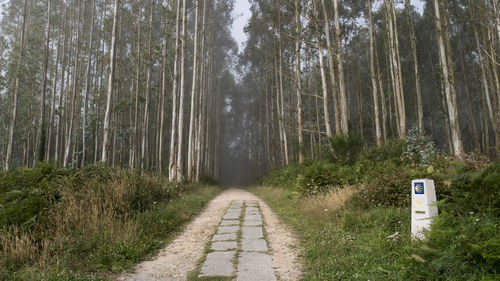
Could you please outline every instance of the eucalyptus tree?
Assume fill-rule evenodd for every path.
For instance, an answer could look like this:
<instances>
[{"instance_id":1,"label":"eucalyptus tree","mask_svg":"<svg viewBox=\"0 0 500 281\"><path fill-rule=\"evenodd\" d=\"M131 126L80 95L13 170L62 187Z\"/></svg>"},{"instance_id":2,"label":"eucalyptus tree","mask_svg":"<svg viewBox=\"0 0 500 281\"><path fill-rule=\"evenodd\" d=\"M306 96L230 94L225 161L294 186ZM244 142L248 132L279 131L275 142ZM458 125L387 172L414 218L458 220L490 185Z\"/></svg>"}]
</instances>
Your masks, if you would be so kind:
<instances>
[{"instance_id":1,"label":"eucalyptus tree","mask_svg":"<svg viewBox=\"0 0 500 281\"><path fill-rule=\"evenodd\" d=\"M44 55L44 59L42 75L42 86L40 100L40 114L38 132L38 144L37 161L42 163L45 159L46 149L46 142L47 134L46 130L47 126L46 113L46 101L47 79L48 66L49 58L49 54L51 27L51 0L47 0L47 12L46 29L45 42L46 40Z\"/></svg>"},{"instance_id":2,"label":"eucalyptus tree","mask_svg":"<svg viewBox=\"0 0 500 281\"><path fill-rule=\"evenodd\" d=\"M25 48L26 27L27 15L27 10L28 0L24 0L22 17L21 30L21 34L19 38L18 45L20 45L18 58L16 58L15 66L14 79L13 99L12 114L10 122L8 135L7 150L5 155L4 168L5 170L9 170L13 153L14 137L15 130L17 119L18 106L20 81L20 70L21 64L23 60Z\"/></svg>"},{"instance_id":3,"label":"eucalyptus tree","mask_svg":"<svg viewBox=\"0 0 500 281\"><path fill-rule=\"evenodd\" d=\"M442 28L441 4L447 0L434 0L434 7L437 41L439 52L440 63L445 94L451 132L453 149L453 153L458 156L462 156L464 152L459 124L458 116L457 99L455 89L455 85L453 80L453 62L451 61L451 56L450 51L445 49L445 41L442 37L448 37L448 30Z\"/></svg>"},{"instance_id":4,"label":"eucalyptus tree","mask_svg":"<svg viewBox=\"0 0 500 281\"><path fill-rule=\"evenodd\" d=\"M111 42L110 59L110 70L108 82L107 96L105 116L104 123L104 128L102 149L101 162L106 164L109 156L108 154L110 143L110 130L111 122L112 100L114 88L115 68L116 66L115 61L116 57L117 41L119 8L120 4L120 0L114 0L113 17L113 22Z\"/></svg>"},{"instance_id":5,"label":"eucalyptus tree","mask_svg":"<svg viewBox=\"0 0 500 281\"><path fill-rule=\"evenodd\" d=\"M376 53L374 33L375 33L373 22L372 7L372 0L367 0L367 13L369 30L370 50L370 70L372 86L373 101L374 107L374 116L375 122L376 140L377 146L381 146L383 142L382 136L382 132L380 124L379 96L378 95L378 81L379 76L377 75L376 62L375 63L376 58L375 53Z\"/></svg>"}]
</instances>

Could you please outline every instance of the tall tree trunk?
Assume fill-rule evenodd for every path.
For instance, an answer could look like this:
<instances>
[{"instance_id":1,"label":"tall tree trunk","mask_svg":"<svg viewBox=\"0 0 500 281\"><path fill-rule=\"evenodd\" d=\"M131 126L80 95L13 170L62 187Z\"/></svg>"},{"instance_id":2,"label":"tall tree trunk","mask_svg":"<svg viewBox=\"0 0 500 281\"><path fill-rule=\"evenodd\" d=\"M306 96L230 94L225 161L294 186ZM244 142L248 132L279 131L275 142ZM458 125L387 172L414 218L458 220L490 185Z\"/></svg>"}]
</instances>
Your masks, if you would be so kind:
<instances>
[{"instance_id":1,"label":"tall tree trunk","mask_svg":"<svg viewBox=\"0 0 500 281\"><path fill-rule=\"evenodd\" d=\"M363 112L364 112L363 108L363 104L361 78L361 74L359 58L357 58L356 63L356 76L355 74L356 82L356 89L358 101L358 109L359 129L359 133L361 138L364 139L364 116Z\"/></svg>"},{"instance_id":2,"label":"tall tree trunk","mask_svg":"<svg viewBox=\"0 0 500 281\"><path fill-rule=\"evenodd\" d=\"M52 90L51 105L51 109L49 118L48 137L47 142L47 146L46 144L47 149L45 161L49 162L51 159L52 138L54 126L55 107L56 101L56 93L58 76L59 60L60 56L61 40L61 34L64 29L64 25L62 21L63 19L62 14L63 2L61 1L59 21L60 21L60 32L59 30L57 45L55 58L53 72Z\"/></svg>"},{"instance_id":3,"label":"tall tree trunk","mask_svg":"<svg viewBox=\"0 0 500 281\"><path fill-rule=\"evenodd\" d=\"M394 0L390 2L390 3L394 36L393 35L394 45L395 57L397 64L397 77L399 80L399 93L398 97L399 101L399 106L398 110L400 111L400 125L401 135L405 137L406 135L406 113L405 104L404 87L402 75L402 70L400 54L399 45L398 31L397 20L395 5L395 1Z\"/></svg>"},{"instance_id":4,"label":"tall tree trunk","mask_svg":"<svg viewBox=\"0 0 500 281\"><path fill-rule=\"evenodd\" d=\"M379 105L378 90L377 78L375 64L375 55L374 32L372 9L371 4L372 0L368 0L368 19L369 23L370 53L370 69L371 75L372 89L374 108L375 129L376 135L376 140L377 146L381 146L383 142L380 121Z\"/></svg>"},{"instance_id":5,"label":"tall tree trunk","mask_svg":"<svg viewBox=\"0 0 500 281\"><path fill-rule=\"evenodd\" d=\"M104 77L103 72L104 74L104 64L103 59L105 52L105 44L101 40L101 36L103 32L103 27L100 27L99 39L98 41L102 48L97 50L101 53L101 59L99 60L100 68L99 74L97 94L93 95L96 97L101 95L103 91L102 89L104 83L103 81ZM98 163L101 152L102 153L99 149L100 144L99 140L100 138L99 134L100 124L100 104L96 100L95 105L96 118L95 125L95 137L94 150L95 148L94 155L94 163ZM104 9L101 5L102 12L101 10L101 22L104 22ZM97 67L96 72L97 74Z\"/></svg>"},{"instance_id":6,"label":"tall tree trunk","mask_svg":"<svg viewBox=\"0 0 500 281\"><path fill-rule=\"evenodd\" d=\"M404 138L406 134L406 118L403 89L402 81L401 66L399 55L399 48L396 18L395 13L394 0L385 0L385 6L388 29L389 45L391 66L393 89L395 104L397 111L398 134L400 138Z\"/></svg>"},{"instance_id":7,"label":"tall tree trunk","mask_svg":"<svg viewBox=\"0 0 500 281\"><path fill-rule=\"evenodd\" d=\"M295 44L296 60L296 68L297 104L298 142L299 148L299 163L303 163L305 157L304 154L304 142L303 127L302 98L302 94L301 71L301 36L301 26L299 0L295 0L295 16L296 32L297 36Z\"/></svg>"},{"instance_id":8,"label":"tall tree trunk","mask_svg":"<svg viewBox=\"0 0 500 281\"><path fill-rule=\"evenodd\" d=\"M141 30L142 12L142 8L139 3L138 11L137 26L137 42L136 67L135 98L134 129L132 154L132 158L130 161L132 167L136 167L137 163L137 159L139 156L139 107L140 91L141 57L142 47L141 40L142 42Z\"/></svg>"},{"instance_id":9,"label":"tall tree trunk","mask_svg":"<svg viewBox=\"0 0 500 281\"><path fill-rule=\"evenodd\" d=\"M316 41L320 66L321 79L322 83L323 101L323 110L325 122L326 132L327 137L330 138L333 136L330 123L330 119L328 99L328 89L323 55L323 49L321 41L320 31L318 21L319 21L318 16L318 11L315 2L317 1L313 1L313 12L314 18L313 20L315 25L316 31Z\"/></svg>"},{"instance_id":10,"label":"tall tree trunk","mask_svg":"<svg viewBox=\"0 0 500 281\"><path fill-rule=\"evenodd\" d=\"M24 57L25 41L26 21L27 17L27 0L24 0L23 16L22 23L20 42L20 51L19 56L17 62L15 74L15 84L13 92L13 99L12 116L10 121L8 139L7 149L5 159L4 168L6 171L9 170L12 159L15 128L17 119L18 102L19 82L19 77L20 67L22 63Z\"/></svg>"},{"instance_id":11,"label":"tall tree trunk","mask_svg":"<svg viewBox=\"0 0 500 281\"><path fill-rule=\"evenodd\" d=\"M113 21L113 25L111 42L110 57L110 70L108 84L108 89L106 107L104 123L104 127L103 140L101 162L103 163L107 163L108 156L108 152L110 145L110 129L112 105L112 100L114 89L114 77L116 65L115 64L117 44L116 39L117 35L118 23L118 9L119 11L120 0L114 0Z\"/></svg>"},{"instance_id":12,"label":"tall tree trunk","mask_svg":"<svg viewBox=\"0 0 500 281\"><path fill-rule=\"evenodd\" d=\"M326 39L328 54L328 59L330 78L331 85L332 91L332 96L334 109L335 125L335 131L337 135L341 133L341 127L339 101L339 95L338 91L337 82L334 58L335 54L332 44L329 21L328 16L328 10L326 5L325 0L321 0L322 7L323 13L324 24Z\"/></svg>"},{"instance_id":13,"label":"tall tree trunk","mask_svg":"<svg viewBox=\"0 0 500 281\"><path fill-rule=\"evenodd\" d=\"M288 139L285 127L285 115L284 110L285 112L284 98L283 75L283 61L282 42L281 19L281 14L279 11L278 16L278 64L279 88L280 110L281 114L280 119L281 123L282 137L284 152L284 164L287 165L289 164ZM278 8L280 5L280 0L278 0Z\"/></svg>"},{"instance_id":14,"label":"tall tree trunk","mask_svg":"<svg viewBox=\"0 0 500 281\"><path fill-rule=\"evenodd\" d=\"M52 0L47 0L47 24L45 28L45 54L43 59L42 84L42 90L40 96L40 119L38 125L38 141L37 162L43 162L45 159L47 136L47 130L46 132L47 125L47 121L45 117L45 107L47 84L47 71L49 63L50 35L50 22L51 6Z\"/></svg>"},{"instance_id":15,"label":"tall tree trunk","mask_svg":"<svg viewBox=\"0 0 500 281\"><path fill-rule=\"evenodd\" d=\"M147 164L148 162L148 158L146 154L148 135L149 112L151 75L152 59L152 39L153 19L155 0L150 1L151 8L150 10L149 25L148 50L147 72L146 75L145 106L144 107L144 114L141 133L142 137L141 150L141 170L149 168Z\"/></svg>"},{"instance_id":16,"label":"tall tree trunk","mask_svg":"<svg viewBox=\"0 0 500 281\"><path fill-rule=\"evenodd\" d=\"M397 112L396 93L396 88L395 69L393 66L393 58L391 46L391 32L389 22L388 5L385 1L385 8L384 8L386 23L386 40L384 40L385 53L386 63L386 71L387 69L389 84L388 82L389 102L389 124L390 132L391 136L395 136L394 130L394 126L393 121L395 121L397 130L399 136L399 116ZM395 110L393 115L393 109Z\"/></svg>"},{"instance_id":17,"label":"tall tree trunk","mask_svg":"<svg viewBox=\"0 0 500 281\"><path fill-rule=\"evenodd\" d=\"M450 82L450 71L454 71L448 68L449 64L447 60L447 56L444 44L443 36L443 32L441 20L439 0L434 0L435 20L439 52L441 64L446 101L448 110L449 120L452 138L453 152L456 156L461 157L464 152L459 125L457 105L456 98L453 93L452 87L456 86Z\"/></svg>"},{"instance_id":18,"label":"tall tree trunk","mask_svg":"<svg viewBox=\"0 0 500 281\"><path fill-rule=\"evenodd\" d=\"M177 176L177 180L180 181L184 180L183 171L183 148L184 126L184 117L185 83L186 47L187 34L186 25L187 21L186 4L186 0L183 0L182 17L181 49L180 73L179 106L178 134L177 158L176 169Z\"/></svg>"},{"instance_id":19,"label":"tall tree trunk","mask_svg":"<svg viewBox=\"0 0 500 281\"><path fill-rule=\"evenodd\" d=\"M56 164L59 164L60 154L61 156L60 150L61 151L60 147L62 147L62 143L63 121L63 109L64 107L63 102L66 102L63 99L66 77L65 79L66 73L66 67L67 61L66 56L67 44L68 42L67 37L68 33L66 29L67 24L62 24L63 33L64 33L62 53L61 82L59 90L58 99L58 119L56 131L55 142L56 140L55 147L55 155L54 160ZM64 21L67 22L68 16L68 6L65 6L65 10ZM64 0L61 0L61 6L64 5Z\"/></svg>"},{"instance_id":20,"label":"tall tree trunk","mask_svg":"<svg viewBox=\"0 0 500 281\"><path fill-rule=\"evenodd\" d=\"M382 127L383 141L385 142L387 139L387 117L386 100L383 82L383 79L382 74L380 69L378 53L377 48L376 42L374 39L374 44L375 62L376 68L377 84L379 88L380 92L380 96L382 115ZM375 36L375 31L374 34Z\"/></svg>"},{"instance_id":21,"label":"tall tree trunk","mask_svg":"<svg viewBox=\"0 0 500 281\"><path fill-rule=\"evenodd\" d=\"M339 95L340 99L341 119L341 130L343 134L348 134L349 130L348 125L348 115L349 117L348 108L348 102L345 88L343 58L343 51L339 15L338 0L333 0L334 10L335 33L336 37L337 55L337 64L339 83Z\"/></svg>"},{"instance_id":22,"label":"tall tree trunk","mask_svg":"<svg viewBox=\"0 0 500 281\"><path fill-rule=\"evenodd\" d=\"M194 144L195 138L195 113L197 105L196 102L196 96L198 89L197 87L198 85L197 81L198 77L198 46L199 14L200 3L196 0L195 17L195 29L193 47L193 64L192 87L191 95L190 114L189 132L188 139L188 163L187 178L192 181L194 181L196 176L196 164L194 160L195 155L194 151L195 143Z\"/></svg>"},{"instance_id":23,"label":"tall tree trunk","mask_svg":"<svg viewBox=\"0 0 500 281\"><path fill-rule=\"evenodd\" d=\"M200 181L201 173L202 146L203 139L202 121L205 116L206 103L205 98L207 92L205 87L206 77L205 70L206 66L205 53L206 30L207 18L207 0L203 0L203 13L201 43L201 47L200 51L201 55L200 72L200 87L199 85L200 92L199 96L198 119L197 118L198 126L196 146L196 176L195 181L198 182Z\"/></svg>"},{"instance_id":24,"label":"tall tree trunk","mask_svg":"<svg viewBox=\"0 0 500 281\"><path fill-rule=\"evenodd\" d=\"M87 124L88 112L87 114L90 88L91 69L92 55L93 35L94 31L94 26L95 0L91 0L91 27L89 37L88 55L88 59L86 69L85 92L83 112L82 135L82 158L81 165L83 168L86 164L87 146Z\"/></svg>"},{"instance_id":25,"label":"tall tree trunk","mask_svg":"<svg viewBox=\"0 0 500 281\"><path fill-rule=\"evenodd\" d=\"M166 24L166 28L164 38L162 62L162 86L160 100L160 114L159 135L158 158L158 170L161 175L163 172L163 150L165 119L165 107L167 80L167 53L168 49L167 47L168 37L167 35L169 31L169 20L167 15Z\"/></svg>"},{"instance_id":26,"label":"tall tree trunk","mask_svg":"<svg viewBox=\"0 0 500 281\"><path fill-rule=\"evenodd\" d=\"M488 115L492 126L495 139L496 146L500 145L500 133L499 129L498 121L496 117L496 111L493 106L492 97L490 90L486 73L486 64L481 47L478 29L477 25L474 23L472 24L477 51L479 59L479 64L481 71L481 77L482 87L485 99L486 106L488 111ZM471 0L469 0L470 9L472 8L473 4ZM472 19L475 17L471 9L470 11ZM497 152L500 153L500 151Z\"/></svg>"},{"instance_id":27,"label":"tall tree trunk","mask_svg":"<svg viewBox=\"0 0 500 281\"><path fill-rule=\"evenodd\" d=\"M69 32L70 38L68 48L68 67L65 84L67 85L64 92L64 104L63 109L64 121L64 125L63 129L61 133L61 148L60 152L61 160L62 162L64 160L64 156L66 143L67 133L69 126L69 116L68 112L70 107L70 101L71 79L74 75L74 69L71 65L71 62L74 55L72 46L74 45L74 38L73 34L74 30L77 25L74 20ZM70 8L75 6L77 2L73 2Z\"/></svg>"},{"instance_id":28,"label":"tall tree trunk","mask_svg":"<svg viewBox=\"0 0 500 281\"><path fill-rule=\"evenodd\" d=\"M178 71L178 67L180 40L180 13L180 8L181 4L180 0L177 0L176 5L176 11L175 44L174 70L173 74L172 107L171 137L170 143L169 166L169 179L172 183L177 180L177 174L176 170L177 165L176 160L176 149L177 141L176 143L177 129L177 119L178 115L177 104L178 91L177 87Z\"/></svg>"},{"instance_id":29,"label":"tall tree trunk","mask_svg":"<svg viewBox=\"0 0 500 281\"><path fill-rule=\"evenodd\" d=\"M80 36L80 23L82 6L81 5L81 0L78 0L78 21L76 26L75 57L74 67L73 74L72 102L71 111L68 129L66 133L66 140L64 157L63 164L64 167L68 167L68 163L70 159L70 155L71 147L73 139L73 129L75 116L76 106L77 93L78 89L79 67L79 58Z\"/></svg>"},{"instance_id":30,"label":"tall tree trunk","mask_svg":"<svg viewBox=\"0 0 500 281\"><path fill-rule=\"evenodd\" d=\"M417 124L420 131L422 134L424 131L424 124L423 109L421 93L420 80L419 69L418 64L416 44L415 40L416 40L414 29L413 19L412 18L410 8L411 10L410 0L405 0L405 8L409 31L411 48L413 67L415 82L415 86L417 101Z\"/></svg>"}]
</instances>

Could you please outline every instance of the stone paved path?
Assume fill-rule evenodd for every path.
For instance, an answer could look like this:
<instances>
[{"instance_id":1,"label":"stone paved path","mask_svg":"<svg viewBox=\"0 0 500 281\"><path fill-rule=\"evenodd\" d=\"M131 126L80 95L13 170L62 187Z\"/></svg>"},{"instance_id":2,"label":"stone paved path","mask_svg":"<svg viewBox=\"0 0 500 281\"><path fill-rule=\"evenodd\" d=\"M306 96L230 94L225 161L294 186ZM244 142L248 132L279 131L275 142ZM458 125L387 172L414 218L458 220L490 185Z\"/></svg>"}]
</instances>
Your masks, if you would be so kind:
<instances>
[{"instance_id":1,"label":"stone paved path","mask_svg":"<svg viewBox=\"0 0 500 281\"><path fill-rule=\"evenodd\" d=\"M272 259L268 252L269 250L264 234L262 215L258 205L257 201L253 200L240 201L235 199L230 205L223 217L215 235L210 243L210 249L202 266L199 277L210 277L221 276L232 277L236 276L236 281L271 281L276 280L275 273L272 267Z\"/></svg>"},{"instance_id":2,"label":"stone paved path","mask_svg":"<svg viewBox=\"0 0 500 281\"><path fill-rule=\"evenodd\" d=\"M206 260L205 248L208 244L211 248L210 253L218 253L210 256L218 256L219 260L211 257L211 261L226 260L232 264L224 269L231 272L231 277L222 277L234 280L276 280L270 272L270 279L263 278L260 274L271 271L269 267L269 257L272 261L272 268L276 276L283 281L293 281L300 280L302 266L298 255L300 247L290 230L278 220L277 216L266 203L246 190L232 188L226 190L209 203L203 212L185 227L183 231L155 256L135 266L133 271L116 276L116 280L125 281L187 281L193 272L201 270L198 266L200 260ZM265 238L250 238L258 231L252 231L249 227L259 227L263 225ZM259 272L252 275L252 265L256 262L261 262L267 266L267 272L259 268ZM243 229L248 236L243 238ZM249 275L255 279L244 279ZM213 277L206 277L202 280L209 280ZM273 251L267 251L268 246Z\"/></svg>"}]
</instances>

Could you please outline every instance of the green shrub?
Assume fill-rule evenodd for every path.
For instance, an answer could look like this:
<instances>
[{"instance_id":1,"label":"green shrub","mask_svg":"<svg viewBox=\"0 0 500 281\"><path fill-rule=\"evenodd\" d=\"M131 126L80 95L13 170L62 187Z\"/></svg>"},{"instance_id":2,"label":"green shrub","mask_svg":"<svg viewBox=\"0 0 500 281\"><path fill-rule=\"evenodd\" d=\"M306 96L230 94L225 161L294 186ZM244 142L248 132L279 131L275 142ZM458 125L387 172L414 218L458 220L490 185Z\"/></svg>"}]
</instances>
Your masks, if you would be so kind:
<instances>
[{"instance_id":1,"label":"green shrub","mask_svg":"<svg viewBox=\"0 0 500 281\"><path fill-rule=\"evenodd\" d=\"M405 150L407 145L405 141L399 140L388 140L383 146L379 147L372 147L365 150L362 155L362 158L375 162L380 162L388 160L401 162L401 156Z\"/></svg>"},{"instance_id":2,"label":"green shrub","mask_svg":"<svg viewBox=\"0 0 500 281\"><path fill-rule=\"evenodd\" d=\"M56 193L52 185L56 180L73 172L72 170L61 169L46 163L40 163L32 169L21 167L8 172L0 172L0 227L11 225L19 225L26 224L31 225L38 220L39 215L44 209L48 208L52 199L56 197Z\"/></svg>"},{"instance_id":3,"label":"green shrub","mask_svg":"<svg viewBox=\"0 0 500 281\"><path fill-rule=\"evenodd\" d=\"M295 186L297 190L308 196L319 194L345 184L356 184L359 180L358 176L360 171L351 167L323 161L318 161L304 167L296 177Z\"/></svg>"},{"instance_id":4,"label":"green shrub","mask_svg":"<svg viewBox=\"0 0 500 281\"><path fill-rule=\"evenodd\" d=\"M439 215L434 221L432 229L427 235L427 241L416 243L410 254L419 256L421 261L406 263L406 276L422 280L436 280L435 276L445 276L447 280L480 280L486 276L500 273L500 246L498 239L500 231L500 220L482 214L472 213L462 217L453 212L449 212L442 208Z\"/></svg>"},{"instance_id":5,"label":"green shrub","mask_svg":"<svg viewBox=\"0 0 500 281\"><path fill-rule=\"evenodd\" d=\"M58 168L50 164L42 163L35 166L32 170L24 167L20 167L7 172L0 171L0 194L13 190L22 190L36 187L43 188L47 187L47 183L59 177L68 175L75 172L71 170Z\"/></svg>"},{"instance_id":6,"label":"green shrub","mask_svg":"<svg viewBox=\"0 0 500 281\"><path fill-rule=\"evenodd\" d=\"M443 199L438 203L440 214L434 221L432 229L427 236L428 240L424 242L425 247L416 247L411 251L421 257L423 261L420 265L412 263L408 265L408 276L416 276L420 279L425 280L432 279L432 276L447 276L448 280L495 280L500 272L500 209L499 191L500 187L500 163L496 162L486 167L478 169L474 166L464 162L450 163L448 169L448 179L439 186L444 185L446 193L437 195Z\"/></svg>"},{"instance_id":7,"label":"green shrub","mask_svg":"<svg viewBox=\"0 0 500 281\"><path fill-rule=\"evenodd\" d=\"M431 163L434 158L438 153L437 149L434 143L430 137L421 134L418 128L414 127L408 131L408 134L405 140L407 145L406 149L403 153L402 156L412 162L412 163L427 166Z\"/></svg>"},{"instance_id":8,"label":"green shrub","mask_svg":"<svg viewBox=\"0 0 500 281\"><path fill-rule=\"evenodd\" d=\"M53 276L61 276L61 280L97 280L96 276L121 272L163 245L166 239L185 222L202 209L205 204L218 193L219 188L194 185L169 184L166 177L97 166L92 166L76 170L57 169L47 165L41 165L33 169L18 169L1 174L0 183L4 191L0 193L0 280L60 280Z\"/></svg>"},{"instance_id":9,"label":"green shrub","mask_svg":"<svg viewBox=\"0 0 500 281\"><path fill-rule=\"evenodd\" d=\"M298 175L309 165L313 163L312 161L307 161L303 164L291 164L286 166L273 169L263 180L263 184L267 185L272 186L287 188L293 188Z\"/></svg>"},{"instance_id":10,"label":"green shrub","mask_svg":"<svg viewBox=\"0 0 500 281\"><path fill-rule=\"evenodd\" d=\"M391 168L388 168L382 171L375 177L365 182L364 187L360 192L354 195L348 203L350 205L356 205L359 207L370 208L376 206L390 206L405 207L409 206L411 201L410 190L411 190L410 185L412 179L425 177L425 173L422 171L412 169L406 166L396 166L386 165ZM379 165L384 166L385 162Z\"/></svg>"},{"instance_id":11,"label":"green shrub","mask_svg":"<svg viewBox=\"0 0 500 281\"><path fill-rule=\"evenodd\" d=\"M332 137L328 140L330 147L325 149L324 154L327 160L331 162L352 163L357 159L363 148L363 142L361 138L357 135L351 132L348 134L342 134L336 135Z\"/></svg>"}]
</instances>

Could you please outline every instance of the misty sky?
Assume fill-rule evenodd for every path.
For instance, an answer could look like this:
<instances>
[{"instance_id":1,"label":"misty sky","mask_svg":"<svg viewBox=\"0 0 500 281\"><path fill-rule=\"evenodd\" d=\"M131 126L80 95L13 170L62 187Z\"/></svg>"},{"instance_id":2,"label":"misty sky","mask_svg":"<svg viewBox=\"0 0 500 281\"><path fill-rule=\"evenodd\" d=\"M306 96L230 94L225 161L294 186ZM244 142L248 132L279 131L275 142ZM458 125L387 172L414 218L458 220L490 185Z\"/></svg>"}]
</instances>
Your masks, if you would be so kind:
<instances>
[{"instance_id":1,"label":"misty sky","mask_svg":"<svg viewBox=\"0 0 500 281\"><path fill-rule=\"evenodd\" d=\"M233 36L238 43L240 52L242 51L247 37L243 30L247 22L251 15L249 0L236 0L234 9L233 14L235 18L234 23L231 29ZM424 0L412 0L411 4L416 7L419 12L422 13L424 4ZM375 10L382 2L381 0L377 0L378 4L375 4L374 6ZM402 6L400 3L397 7Z\"/></svg>"}]
</instances>

